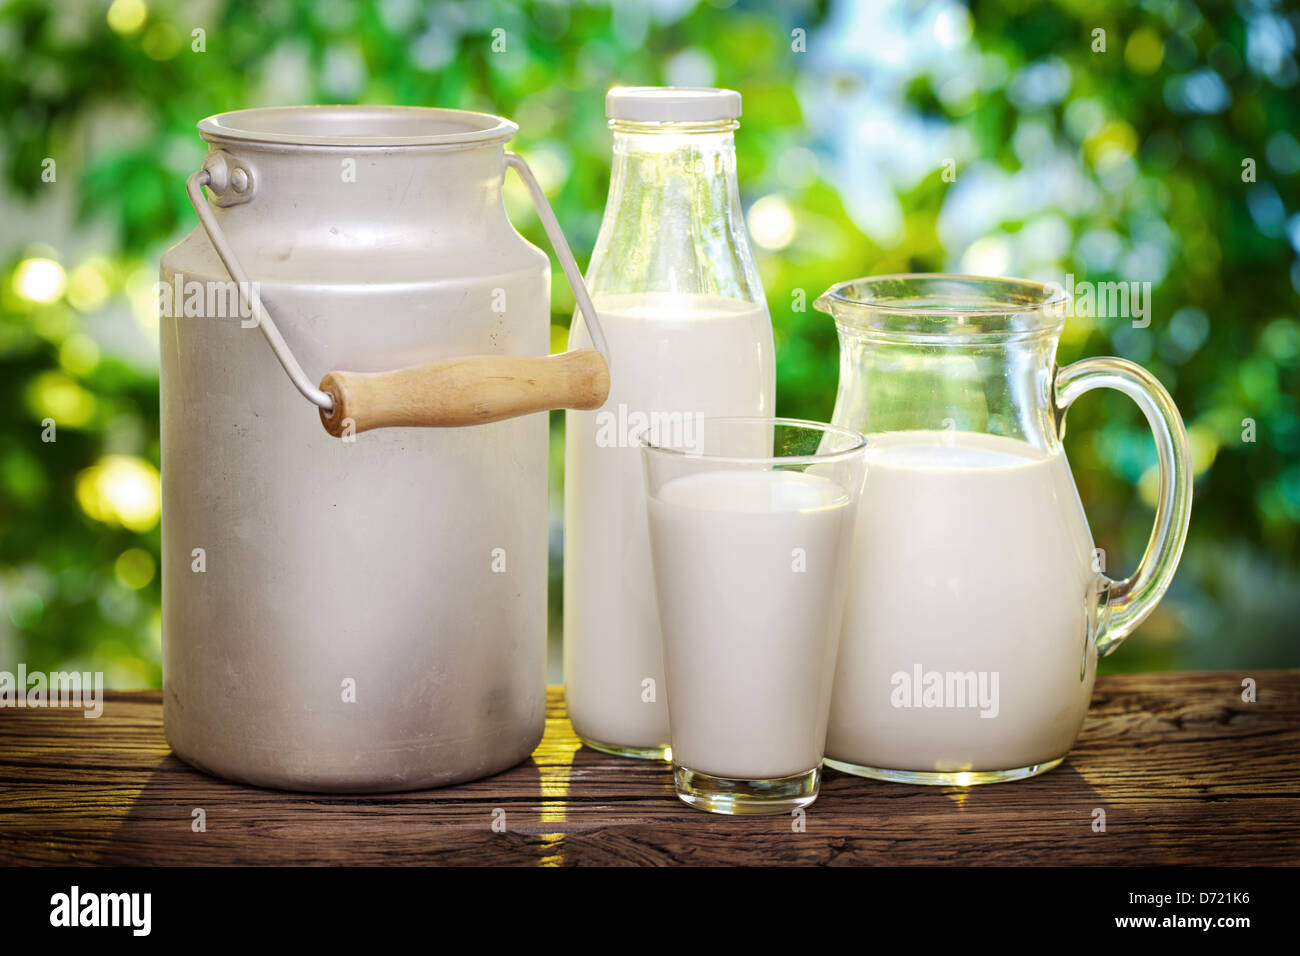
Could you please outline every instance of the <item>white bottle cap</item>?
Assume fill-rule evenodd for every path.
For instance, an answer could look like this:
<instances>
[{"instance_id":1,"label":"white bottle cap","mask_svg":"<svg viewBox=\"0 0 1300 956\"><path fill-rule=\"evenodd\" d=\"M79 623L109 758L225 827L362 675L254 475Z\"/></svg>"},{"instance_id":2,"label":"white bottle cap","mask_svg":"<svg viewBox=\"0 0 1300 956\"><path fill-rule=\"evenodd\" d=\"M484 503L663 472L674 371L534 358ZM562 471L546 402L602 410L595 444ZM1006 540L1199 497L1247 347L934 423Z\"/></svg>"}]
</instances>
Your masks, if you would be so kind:
<instances>
[{"instance_id":1,"label":"white bottle cap","mask_svg":"<svg viewBox=\"0 0 1300 956\"><path fill-rule=\"evenodd\" d=\"M741 97L738 92L726 89L678 87L616 87L608 91L606 99L607 118L635 122L708 122L740 118L741 113Z\"/></svg>"}]
</instances>

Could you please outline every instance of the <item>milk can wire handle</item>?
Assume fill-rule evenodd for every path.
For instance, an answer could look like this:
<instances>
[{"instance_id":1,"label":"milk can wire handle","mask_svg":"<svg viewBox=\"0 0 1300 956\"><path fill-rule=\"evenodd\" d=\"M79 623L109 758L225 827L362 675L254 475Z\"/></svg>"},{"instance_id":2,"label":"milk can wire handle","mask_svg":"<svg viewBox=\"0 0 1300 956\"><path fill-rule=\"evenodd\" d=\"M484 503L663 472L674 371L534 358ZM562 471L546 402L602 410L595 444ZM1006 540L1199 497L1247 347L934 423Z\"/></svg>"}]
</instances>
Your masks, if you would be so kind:
<instances>
[{"instance_id":1,"label":"milk can wire handle","mask_svg":"<svg viewBox=\"0 0 1300 956\"><path fill-rule=\"evenodd\" d=\"M486 423L551 408L593 409L603 404L609 391L609 357L605 338L578 266L543 191L525 161L506 152L506 163L516 170L528 190L586 322L595 350L578 350L543 358L520 356L469 356L380 373L328 372L319 388L313 386L274 322L225 237L202 192L202 186L224 189L213 177L230 175L223 159L190 175L186 185L188 196L213 247L237 285L240 301L257 323L272 350L298 391L320 409L322 424L334 436L391 425L449 427Z\"/></svg>"},{"instance_id":2,"label":"milk can wire handle","mask_svg":"<svg viewBox=\"0 0 1300 956\"><path fill-rule=\"evenodd\" d=\"M610 361L605 337L579 268L545 194L524 159L506 151L505 164L515 170L526 187L584 318L594 349L577 349L544 358L490 355L454 358L411 368L379 373L332 371L320 383L333 401L333 410L321 410L321 422L330 434L343 436L349 426L356 432L391 426L453 427L488 423L555 408L593 410L605 404L610 390Z\"/></svg>"},{"instance_id":3,"label":"milk can wire handle","mask_svg":"<svg viewBox=\"0 0 1300 956\"><path fill-rule=\"evenodd\" d=\"M298 391L312 403L327 412L333 409L333 400L329 394L315 387L305 373L273 320L263 307L257 288L249 279L225 237L202 192L202 187L212 183L212 173L206 167L189 176L186 185L187 194L207 235L219 257L236 283L241 303L256 322L274 354Z\"/></svg>"},{"instance_id":4,"label":"milk can wire handle","mask_svg":"<svg viewBox=\"0 0 1300 956\"><path fill-rule=\"evenodd\" d=\"M569 284L574 294L595 348L610 366L612 365L605 338L594 307L582 276L561 228L543 191L531 170L524 160L516 154L506 151L505 156L507 165L515 170L528 190L536 208L543 227L552 245Z\"/></svg>"},{"instance_id":5,"label":"milk can wire handle","mask_svg":"<svg viewBox=\"0 0 1300 956\"><path fill-rule=\"evenodd\" d=\"M1152 431L1158 455L1159 483L1154 527L1138 569L1128 578L1110 583L1105 624L1096 642L1099 656L1111 653L1154 609L1171 583L1185 544L1189 523L1192 498L1192 471L1188 439L1181 416L1169 393L1149 371L1132 362L1114 357L1089 357L1057 371L1054 387L1060 433L1064 434L1065 414L1078 396L1097 388L1113 388L1129 396L1142 410Z\"/></svg>"}]
</instances>

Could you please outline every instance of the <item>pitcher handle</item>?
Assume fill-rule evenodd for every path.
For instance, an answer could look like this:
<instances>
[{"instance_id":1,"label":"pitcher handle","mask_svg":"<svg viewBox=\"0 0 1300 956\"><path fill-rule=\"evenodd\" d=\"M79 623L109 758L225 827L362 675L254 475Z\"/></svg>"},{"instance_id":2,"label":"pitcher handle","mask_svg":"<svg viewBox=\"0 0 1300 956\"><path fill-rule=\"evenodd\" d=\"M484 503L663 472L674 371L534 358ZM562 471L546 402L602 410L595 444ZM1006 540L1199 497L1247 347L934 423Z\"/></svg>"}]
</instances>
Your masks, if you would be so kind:
<instances>
[{"instance_id":1,"label":"pitcher handle","mask_svg":"<svg viewBox=\"0 0 1300 956\"><path fill-rule=\"evenodd\" d=\"M452 427L486 423L553 408L593 409L603 405L609 392L609 356L605 337L580 271L544 192L522 157L506 152L505 163L517 172L529 192L582 313L595 348L544 357L512 356L476 356L460 357L384 372L366 373L338 370L329 372L315 389L264 305L217 222L201 190L205 185L234 203L251 200L256 180L246 168L228 163L224 154L217 150L186 182L187 194L212 245L236 284L240 298L297 390L319 408L322 424L331 435L342 436L375 428L397 426Z\"/></svg>"},{"instance_id":2,"label":"pitcher handle","mask_svg":"<svg viewBox=\"0 0 1300 956\"><path fill-rule=\"evenodd\" d=\"M1056 371L1054 387L1059 435L1064 436L1066 412L1081 394L1097 388L1113 388L1129 396L1142 409L1154 436L1158 456L1159 484L1154 527L1138 569L1124 580L1109 582L1105 623L1097 640L1098 656L1110 654L1152 612L1168 588L1180 560L1188 530L1192 497L1192 472L1187 434L1180 414L1167 390L1150 372L1135 363L1116 357L1091 357Z\"/></svg>"}]
</instances>

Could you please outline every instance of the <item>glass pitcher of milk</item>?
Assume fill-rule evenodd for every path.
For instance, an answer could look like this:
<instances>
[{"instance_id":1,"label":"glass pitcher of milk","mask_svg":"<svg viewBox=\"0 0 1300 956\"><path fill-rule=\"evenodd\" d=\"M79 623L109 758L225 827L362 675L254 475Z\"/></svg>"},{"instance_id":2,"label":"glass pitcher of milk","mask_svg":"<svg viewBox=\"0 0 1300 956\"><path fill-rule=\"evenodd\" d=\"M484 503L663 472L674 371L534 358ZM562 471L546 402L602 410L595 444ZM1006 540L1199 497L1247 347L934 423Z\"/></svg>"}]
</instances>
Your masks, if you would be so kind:
<instances>
[{"instance_id":1,"label":"glass pitcher of milk","mask_svg":"<svg viewBox=\"0 0 1300 956\"><path fill-rule=\"evenodd\" d=\"M763 292L748 242L739 198L733 135L740 112L740 94L730 90L638 87L610 90L606 104L614 141L614 160L607 206L586 278L614 363L608 400L601 409L566 414L564 665L567 707L575 732L589 746L620 755L665 759L669 745L669 719L645 505L644 479L634 435L648 427L676 429L688 445L703 416L771 416L775 404L774 338ZM578 316L570 334L571 343L590 343L587 326Z\"/></svg>"},{"instance_id":2,"label":"glass pitcher of milk","mask_svg":"<svg viewBox=\"0 0 1300 956\"><path fill-rule=\"evenodd\" d=\"M896 275L853 280L831 287L815 304L836 319L841 348L841 374L833 422L868 434L867 476L860 506L826 748L826 764L864 777L909 783L961 785L1022 779L1057 766L1073 745L1089 704L1098 658L1112 652L1155 607L1171 581L1184 546L1191 506L1192 480L1186 431L1169 394L1149 372L1123 359L1096 356L1059 369L1054 356L1067 311L1067 296L1059 289L1023 280L949 275ZM1122 391L1138 403L1153 431L1160 465L1155 527L1138 570L1124 580L1111 580L1095 547L1061 443L1067 409L1081 394L1101 386Z\"/></svg>"}]
</instances>

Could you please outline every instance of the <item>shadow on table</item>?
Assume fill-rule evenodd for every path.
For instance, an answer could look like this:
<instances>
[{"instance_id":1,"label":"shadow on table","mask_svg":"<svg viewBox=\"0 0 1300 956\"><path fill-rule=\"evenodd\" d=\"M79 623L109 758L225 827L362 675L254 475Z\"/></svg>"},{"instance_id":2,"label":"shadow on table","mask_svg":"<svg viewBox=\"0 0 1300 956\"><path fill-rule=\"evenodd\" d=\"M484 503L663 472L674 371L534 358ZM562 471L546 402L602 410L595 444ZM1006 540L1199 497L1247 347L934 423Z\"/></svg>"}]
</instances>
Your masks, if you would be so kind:
<instances>
[{"instance_id":1,"label":"shadow on table","mask_svg":"<svg viewBox=\"0 0 1300 956\"><path fill-rule=\"evenodd\" d=\"M800 816L732 817L704 813L677 801L666 764L617 758L580 746L565 753L539 752L520 765L489 778L442 789L378 795L334 795L279 792L227 782L196 771L169 754L156 766L97 861L106 864L610 865L615 864L668 865L946 865L1117 864L1159 861L1160 846L1126 806L1113 806L1069 763L1028 781L963 788L914 786L870 781L828 769L819 799Z\"/></svg>"},{"instance_id":2,"label":"shadow on table","mask_svg":"<svg viewBox=\"0 0 1300 956\"><path fill-rule=\"evenodd\" d=\"M544 861L548 848L514 829L515 822L535 819L541 775L532 758L492 777L439 789L387 794L341 795L277 791L226 781L196 770L169 753L152 772L96 862L108 865L279 865L512 864L535 865Z\"/></svg>"},{"instance_id":3,"label":"shadow on table","mask_svg":"<svg viewBox=\"0 0 1300 956\"><path fill-rule=\"evenodd\" d=\"M884 783L827 770L819 799L802 813L756 817L712 815L687 806L675 798L668 768L639 761L610 765L616 759L583 747L575 754L568 831L563 840L563 862L572 864L745 865L950 865L1105 864L1132 863L1159 857L1159 848L1127 807L1113 806L1069 762L1039 777L1005 784L945 788Z\"/></svg>"}]
</instances>

